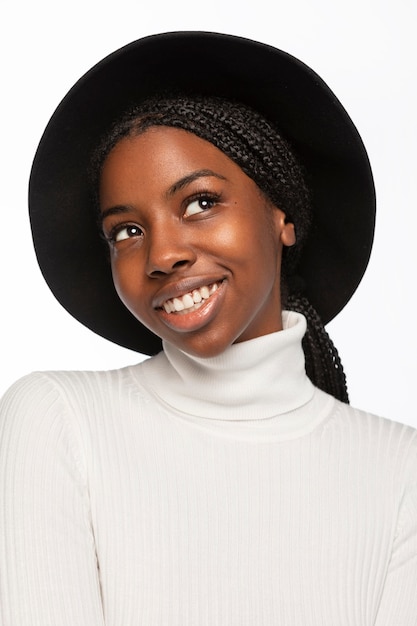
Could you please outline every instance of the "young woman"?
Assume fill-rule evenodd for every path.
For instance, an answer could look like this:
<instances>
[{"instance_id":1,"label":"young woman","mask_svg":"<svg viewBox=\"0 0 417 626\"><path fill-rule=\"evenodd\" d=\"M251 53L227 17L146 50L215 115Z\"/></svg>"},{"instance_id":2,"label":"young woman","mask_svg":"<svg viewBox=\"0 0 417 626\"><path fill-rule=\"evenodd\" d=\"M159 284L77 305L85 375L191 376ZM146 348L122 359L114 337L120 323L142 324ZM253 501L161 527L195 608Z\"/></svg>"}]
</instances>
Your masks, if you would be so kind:
<instances>
[{"instance_id":1,"label":"young woman","mask_svg":"<svg viewBox=\"0 0 417 626\"><path fill-rule=\"evenodd\" d=\"M417 437L414 429L350 408L341 361L323 326L341 310L356 288L369 258L374 222L374 189L365 149L349 117L325 84L306 66L278 50L240 38L206 33L174 33L142 39L106 58L77 83L58 108L44 134L33 167L30 190L32 228L40 266L54 294L77 319L106 338L154 357L134 366L111 372L53 372L32 374L17 382L3 398L1 423L2 471L1 616L4 624L112 625L361 625L416 624L417 614Z\"/></svg>"}]
</instances>

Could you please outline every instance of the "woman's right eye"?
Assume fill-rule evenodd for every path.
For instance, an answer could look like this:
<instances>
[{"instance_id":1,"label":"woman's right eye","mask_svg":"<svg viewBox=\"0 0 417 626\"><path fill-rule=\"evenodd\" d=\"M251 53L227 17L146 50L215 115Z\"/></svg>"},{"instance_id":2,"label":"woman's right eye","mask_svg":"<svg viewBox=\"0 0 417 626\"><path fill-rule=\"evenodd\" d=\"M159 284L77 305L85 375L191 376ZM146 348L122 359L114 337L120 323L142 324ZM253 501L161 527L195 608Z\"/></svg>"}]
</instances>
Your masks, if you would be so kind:
<instances>
[{"instance_id":1,"label":"woman's right eye","mask_svg":"<svg viewBox=\"0 0 417 626\"><path fill-rule=\"evenodd\" d=\"M143 231L138 225L134 224L126 224L112 229L108 238L110 242L115 243L128 239L132 238L141 237L143 236Z\"/></svg>"}]
</instances>

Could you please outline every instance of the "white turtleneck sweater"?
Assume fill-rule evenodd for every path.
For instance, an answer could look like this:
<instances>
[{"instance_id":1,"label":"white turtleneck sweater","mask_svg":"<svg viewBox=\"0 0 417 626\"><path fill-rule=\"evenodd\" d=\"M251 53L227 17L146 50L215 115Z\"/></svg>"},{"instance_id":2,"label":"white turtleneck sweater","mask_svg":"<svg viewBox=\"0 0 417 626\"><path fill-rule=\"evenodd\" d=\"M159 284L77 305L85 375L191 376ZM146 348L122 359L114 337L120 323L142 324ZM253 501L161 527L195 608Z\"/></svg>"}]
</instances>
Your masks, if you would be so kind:
<instances>
[{"instance_id":1,"label":"white turtleneck sweater","mask_svg":"<svg viewBox=\"0 0 417 626\"><path fill-rule=\"evenodd\" d=\"M168 344L159 356L117 371L34 373L17 382L3 398L0 426L0 622L2 626L411 626L417 625L417 432L411 428L354 409L315 389L305 375L301 339L306 325L302 315L284 315L285 330L233 346L220 356L208 359L192 358Z\"/></svg>"}]
</instances>

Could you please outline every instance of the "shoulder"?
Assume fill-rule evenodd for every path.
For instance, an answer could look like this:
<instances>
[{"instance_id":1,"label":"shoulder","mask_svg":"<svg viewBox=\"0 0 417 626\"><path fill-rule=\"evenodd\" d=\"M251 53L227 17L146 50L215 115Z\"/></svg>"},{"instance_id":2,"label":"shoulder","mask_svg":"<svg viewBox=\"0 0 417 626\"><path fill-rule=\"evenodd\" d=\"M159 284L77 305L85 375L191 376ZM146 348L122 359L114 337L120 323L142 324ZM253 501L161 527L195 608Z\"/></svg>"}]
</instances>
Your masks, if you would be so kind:
<instances>
[{"instance_id":1,"label":"shoulder","mask_svg":"<svg viewBox=\"0 0 417 626\"><path fill-rule=\"evenodd\" d=\"M21 378L11 385L0 400L0 429L11 428L15 430L21 428L40 428L44 423L46 427L59 423L64 427L74 430L80 430L90 417L115 404L120 404L120 400L135 392L137 385L131 371L135 366L117 370L101 371L56 371L34 372Z\"/></svg>"},{"instance_id":2,"label":"shoulder","mask_svg":"<svg viewBox=\"0 0 417 626\"><path fill-rule=\"evenodd\" d=\"M38 458L46 453L56 457L59 450L76 458L78 466L84 465L98 444L112 433L122 430L127 416L133 413L138 416L146 403L141 400L145 392L138 383L141 374L134 374L135 365L123 369L104 371L58 371L34 372L23 377L12 384L0 400L0 454L10 457L10 451L14 450L14 456L25 457L29 454Z\"/></svg>"},{"instance_id":3,"label":"shoulder","mask_svg":"<svg viewBox=\"0 0 417 626\"><path fill-rule=\"evenodd\" d=\"M137 376L133 377L133 371L139 366L131 366L120 369L101 371L51 371L33 372L17 380L5 393L0 401L1 407L19 404L20 405L52 404L58 402L71 404L77 401L84 403L99 396L113 394L118 390L127 388L137 381Z\"/></svg>"},{"instance_id":4,"label":"shoulder","mask_svg":"<svg viewBox=\"0 0 417 626\"><path fill-rule=\"evenodd\" d=\"M411 445L417 445L417 429L409 425L402 423L401 419L387 418L336 400L335 399L331 417L328 424L329 428L343 431L344 435L350 434L354 437L360 437L366 440L381 442L382 441L390 442L393 445L399 445L406 442ZM319 391L320 394L325 395L324 392Z\"/></svg>"},{"instance_id":5,"label":"shoulder","mask_svg":"<svg viewBox=\"0 0 417 626\"><path fill-rule=\"evenodd\" d=\"M325 430L327 436L343 448L354 450L358 456L358 463L367 461L376 468L385 468L391 475L395 475L402 481L417 484L417 430L409 425L359 409L343 403L336 401L334 415L328 420Z\"/></svg>"},{"instance_id":6,"label":"shoulder","mask_svg":"<svg viewBox=\"0 0 417 626\"><path fill-rule=\"evenodd\" d=\"M43 412L47 408L51 407L59 403L59 392L51 382L46 374L41 372L34 372L21 378L11 385L0 400L0 412L2 424L11 421L23 421L27 415L33 414L38 411Z\"/></svg>"}]
</instances>

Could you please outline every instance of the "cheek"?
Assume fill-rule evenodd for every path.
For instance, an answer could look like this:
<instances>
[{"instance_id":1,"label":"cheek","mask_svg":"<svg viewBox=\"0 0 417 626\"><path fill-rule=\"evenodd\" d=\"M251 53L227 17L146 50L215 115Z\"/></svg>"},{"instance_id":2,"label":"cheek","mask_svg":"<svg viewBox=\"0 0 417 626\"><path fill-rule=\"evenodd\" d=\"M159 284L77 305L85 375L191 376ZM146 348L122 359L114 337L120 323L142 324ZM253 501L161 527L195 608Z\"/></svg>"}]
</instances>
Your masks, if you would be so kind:
<instances>
[{"instance_id":1,"label":"cheek","mask_svg":"<svg viewBox=\"0 0 417 626\"><path fill-rule=\"evenodd\" d=\"M114 285L119 297L129 310L131 310L139 304L141 300L139 296L142 292L142 273L137 262L125 258L121 259L116 257L111 259L111 265L113 281Z\"/></svg>"},{"instance_id":2,"label":"cheek","mask_svg":"<svg viewBox=\"0 0 417 626\"><path fill-rule=\"evenodd\" d=\"M217 249L223 249L225 253L235 257L245 257L251 254L252 249L258 246L261 241L264 234L263 230L257 220L249 219L245 219L245 214L241 217L236 217L223 222L221 226L212 236L207 237L215 244Z\"/></svg>"},{"instance_id":3,"label":"cheek","mask_svg":"<svg viewBox=\"0 0 417 626\"><path fill-rule=\"evenodd\" d=\"M258 209L258 219L256 219L256 214L250 216L250 219L236 219L224 225L217 236L217 243L219 248L223 249L227 258L239 263L239 265L246 265L258 272L261 267L263 272L268 273L268 269L275 273L281 252L281 248L280 243L276 236L272 223L268 216Z\"/></svg>"},{"instance_id":4,"label":"cheek","mask_svg":"<svg viewBox=\"0 0 417 626\"><path fill-rule=\"evenodd\" d=\"M232 222L228 222L223 224L221 228L210 237L210 234L206 241L215 246L217 250L223 250L226 257L232 257L241 256L244 251L244 246L246 239L246 233L241 231L237 222Z\"/></svg>"}]
</instances>

